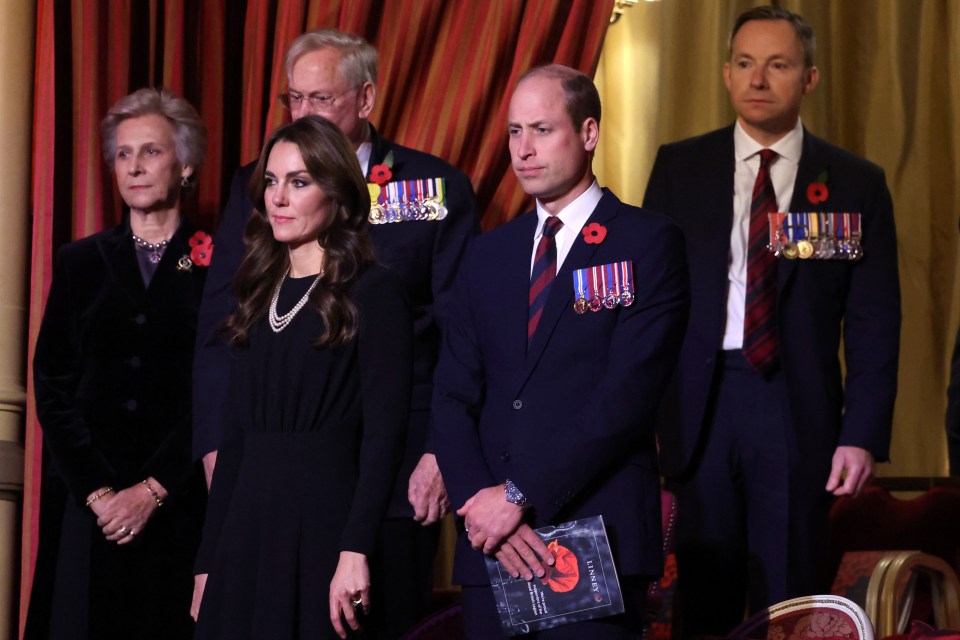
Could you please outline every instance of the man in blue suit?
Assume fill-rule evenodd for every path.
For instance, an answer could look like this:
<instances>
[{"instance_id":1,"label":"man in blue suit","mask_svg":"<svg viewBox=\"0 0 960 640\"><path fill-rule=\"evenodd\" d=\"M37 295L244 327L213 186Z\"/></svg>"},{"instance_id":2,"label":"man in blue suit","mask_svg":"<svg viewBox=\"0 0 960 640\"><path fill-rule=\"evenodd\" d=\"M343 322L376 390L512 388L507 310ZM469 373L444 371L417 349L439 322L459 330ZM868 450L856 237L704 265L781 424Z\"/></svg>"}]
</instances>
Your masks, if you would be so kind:
<instances>
[{"instance_id":1,"label":"man in blue suit","mask_svg":"<svg viewBox=\"0 0 960 640\"><path fill-rule=\"evenodd\" d=\"M532 529L585 517L603 515L626 600L626 614L542 631L538 638L640 638L646 584L662 570L658 471L654 432L656 408L676 361L687 319L688 283L682 235L667 218L620 202L612 192L599 188L592 172L592 159L599 133L600 99L590 78L573 69L553 64L530 71L520 81L510 102L508 132L513 169L527 193L536 196L536 209L474 240L463 262L435 380L431 437L451 500L460 518L453 579L463 585L465 629L471 639L502 636L483 556L495 555L511 573L533 580L554 560ZM586 275L581 286L573 285L576 274Z\"/></svg>"},{"instance_id":2,"label":"man in blue suit","mask_svg":"<svg viewBox=\"0 0 960 640\"><path fill-rule=\"evenodd\" d=\"M881 169L808 133L798 119L802 98L817 85L812 28L799 16L780 7L758 7L739 16L733 29L723 76L738 118L735 125L660 148L643 204L671 216L684 229L691 270L691 319L676 376L664 402L659 429L662 468L678 498L678 587L684 636L725 635L742 619L746 602L752 611L791 597L828 590L830 583L823 570L827 544L827 517L833 496L857 495L872 475L875 461L887 460L897 379L900 319L900 299L892 201ZM801 254L802 259L775 258L768 248L767 212L858 212L862 234L862 259L854 261ZM837 355L842 337L846 378Z\"/></svg>"},{"instance_id":3,"label":"man in blue suit","mask_svg":"<svg viewBox=\"0 0 960 640\"><path fill-rule=\"evenodd\" d=\"M279 97L294 119L309 115L321 115L341 128L355 147L362 170L384 204L422 200L420 194L444 191L446 217L434 219L405 219L387 224L371 224L370 231L380 262L396 270L403 280L414 312L414 385L405 453L386 520L381 527L381 549L374 567L373 586L381 591L374 603L373 615L381 617L385 637L399 637L426 613L431 597L433 562L439 534L439 523L449 505L433 453L425 450L432 382L448 302L460 260L470 239L480 230L472 186L465 175L441 159L382 138L368 120L377 99L377 51L364 39L332 29L320 29L304 34L292 42L284 58L289 87ZM203 459L209 484L222 434L226 384L230 363L229 349L221 343L216 329L234 307L231 282L243 256L243 231L252 209L248 188L256 162L240 167L233 180L230 198L214 239L215 253L209 269L198 324L198 343L194 372L194 455Z\"/></svg>"}]
</instances>

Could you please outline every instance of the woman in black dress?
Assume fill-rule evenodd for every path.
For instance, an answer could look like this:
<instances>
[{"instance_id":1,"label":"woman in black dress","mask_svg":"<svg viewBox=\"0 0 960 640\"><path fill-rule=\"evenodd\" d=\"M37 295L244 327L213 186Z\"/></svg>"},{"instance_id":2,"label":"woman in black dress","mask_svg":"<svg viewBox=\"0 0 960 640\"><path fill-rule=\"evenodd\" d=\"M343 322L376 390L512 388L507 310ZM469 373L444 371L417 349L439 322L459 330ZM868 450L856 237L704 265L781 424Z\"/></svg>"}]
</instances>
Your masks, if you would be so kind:
<instances>
[{"instance_id":1,"label":"woman in black dress","mask_svg":"<svg viewBox=\"0 0 960 640\"><path fill-rule=\"evenodd\" d=\"M225 324L225 336L234 346L225 439L219 451L197 569L195 608L199 606L197 638L307 638L344 637L362 625L369 610L371 554L401 458L410 390L412 337L410 313L399 277L374 262L374 251L366 229L371 200L353 149L336 126L319 117L305 117L277 129L266 142L250 187L255 209L245 233L246 253L234 282L238 308Z\"/></svg>"},{"instance_id":2,"label":"woman in black dress","mask_svg":"<svg viewBox=\"0 0 960 640\"><path fill-rule=\"evenodd\" d=\"M41 498L40 543L25 637L79 639L190 638L194 629L189 614L194 556L199 542L205 496L202 473L191 457L191 372L198 310L209 256L208 239L180 215L181 191L193 185L206 148L205 129L197 113L186 101L164 90L142 89L117 101L102 123L103 150L130 213L119 226L63 246L59 252L34 356L34 383L37 412L44 436L45 472Z\"/></svg>"}]
</instances>

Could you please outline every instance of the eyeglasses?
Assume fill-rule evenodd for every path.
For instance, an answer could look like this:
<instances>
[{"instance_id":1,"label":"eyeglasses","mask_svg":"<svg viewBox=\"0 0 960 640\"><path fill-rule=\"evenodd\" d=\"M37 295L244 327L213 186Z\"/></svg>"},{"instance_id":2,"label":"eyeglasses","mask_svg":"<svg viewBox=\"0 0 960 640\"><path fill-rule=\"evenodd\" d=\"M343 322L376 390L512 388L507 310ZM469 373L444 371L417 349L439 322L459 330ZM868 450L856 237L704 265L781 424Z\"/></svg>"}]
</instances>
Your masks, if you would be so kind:
<instances>
[{"instance_id":1,"label":"eyeglasses","mask_svg":"<svg viewBox=\"0 0 960 640\"><path fill-rule=\"evenodd\" d=\"M306 100L315 109L329 109L333 108L337 99L357 89L357 87L352 87L335 96L324 95L319 93L312 93L306 96L293 91L287 91L279 93L277 97L282 106L288 110L299 109Z\"/></svg>"}]
</instances>

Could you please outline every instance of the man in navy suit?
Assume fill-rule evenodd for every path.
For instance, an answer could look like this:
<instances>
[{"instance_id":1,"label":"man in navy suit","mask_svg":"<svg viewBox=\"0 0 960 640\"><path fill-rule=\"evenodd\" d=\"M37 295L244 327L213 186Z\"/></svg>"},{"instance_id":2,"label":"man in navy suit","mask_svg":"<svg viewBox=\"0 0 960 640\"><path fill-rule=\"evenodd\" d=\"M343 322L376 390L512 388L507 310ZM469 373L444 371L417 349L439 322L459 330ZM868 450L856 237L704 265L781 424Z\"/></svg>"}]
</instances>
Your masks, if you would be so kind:
<instances>
[{"instance_id":1,"label":"man in navy suit","mask_svg":"<svg viewBox=\"0 0 960 640\"><path fill-rule=\"evenodd\" d=\"M678 498L678 586L684 635L726 635L743 617L746 602L752 610L792 597L828 590L830 582L823 569L827 543L827 515L833 496L857 495L873 474L875 461L887 460L897 379L900 319L900 300L892 201L881 169L808 133L799 120L801 101L817 84L812 28L799 16L780 7L758 7L739 16L733 29L723 76L738 118L733 126L660 148L650 179L644 205L672 216L684 230L691 269L691 319L676 376L664 403L659 430L662 468ZM764 213L756 242L751 239L751 214L765 209L782 212L859 212L863 255L861 260L774 257L766 248L769 229ZM748 279L751 264L771 268ZM843 337L845 377L837 353Z\"/></svg>"},{"instance_id":2,"label":"man in navy suit","mask_svg":"<svg viewBox=\"0 0 960 640\"><path fill-rule=\"evenodd\" d=\"M604 517L626 602L626 614L542 631L538 638L640 638L646 584L662 570L659 488L654 431L656 409L678 355L688 311L687 271L681 232L667 218L620 202L612 192L599 188L592 172L592 158L599 134L600 100L591 79L574 69L553 65L532 70L520 80L509 105L509 144L514 171L527 193L536 196L536 209L474 240L463 262L435 380L431 436L446 485L460 520L453 579L463 585L465 628L470 638L501 637L500 627L483 555L495 555L514 576L540 577L554 560L532 528L598 515ZM591 281L575 292L574 279L578 272Z\"/></svg>"},{"instance_id":3,"label":"man in navy suit","mask_svg":"<svg viewBox=\"0 0 960 640\"><path fill-rule=\"evenodd\" d=\"M306 33L292 42L284 58L289 87L279 98L294 119L317 114L337 124L355 146L360 166L374 190L385 192L384 204L400 199L397 194L406 193L405 202L419 199L408 194L444 190L446 214L442 219L408 219L369 227L380 262L396 270L404 281L415 314L414 385L405 454L386 521L381 528L381 551L376 566L383 572L373 578L374 589L386 590L374 604L374 615L383 616L384 637L398 637L426 613L431 597L433 562L439 534L439 521L448 510L449 504L433 453L425 450L432 382L447 305L460 259L470 239L480 230L471 183L465 175L439 158L383 139L368 121L377 99L377 52L368 42L354 35L328 28ZM224 404L230 359L228 350L220 341L216 329L235 306L230 284L243 256L243 231L252 209L248 189L255 162L240 168L233 179L230 198L214 240L215 254L209 269L200 313L194 375L194 455L203 459L209 484L223 430Z\"/></svg>"}]
</instances>

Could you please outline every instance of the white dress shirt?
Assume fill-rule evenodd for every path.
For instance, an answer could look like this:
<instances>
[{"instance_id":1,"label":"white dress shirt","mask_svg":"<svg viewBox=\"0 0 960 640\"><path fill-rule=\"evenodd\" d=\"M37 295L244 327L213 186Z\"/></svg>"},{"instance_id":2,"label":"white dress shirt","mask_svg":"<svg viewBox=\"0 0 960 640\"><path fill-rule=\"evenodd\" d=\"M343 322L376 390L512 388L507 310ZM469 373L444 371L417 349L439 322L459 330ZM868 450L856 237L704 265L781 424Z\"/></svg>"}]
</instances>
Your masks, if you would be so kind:
<instances>
[{"instance_id":1,"label":"white dress shirt","mask_svg":"<svg viewBox=\"0 0 960 640\"><path fill-rule=\"evenodd\" d=\"M372 154L372 143L368 141L363 143L356 149L356 153L360 166L361 170L365 179L369 176L369 171L371 167L369 165Z\"/></svg>"},{"instance_id":2,"label":"white dress shirt","mask_svg":"<svg viewBox=\"0 0 960 640\"><path fill-rule=\"evenodd\" d=\"M557 233L555 239L557 254L557 262L556 267L558 271L582 228L595 209L603 194L602 190L594 180L591 186L556 215L564 224ZM545 221L550 214L542 206L538 199L536 206L538 221L531 256L531 274L532 272L537 246L541 237Z\"/></svg>"},{"instance_id":3,"label":"white dress shirt","mask_svg":"<svg viewBox=\"0 0 960 640\"><path fill-rule=\"evenodd\" d=\"M759 152L765 148L748 135L738 120L734 129L735 166L733 202L734 215L730 243L730 260L728 274L729 285L728 289L726 323L722 349L741 349L743 341L747 271L747 252L753 187L755 183L760 164ZM793 130L768 148L776 152L778 156L770 165L770 175L777 198L778 211L787 212L790 205L802 150L803 136L802 125L799 118Z\"/></svg>"}]
</instances>

